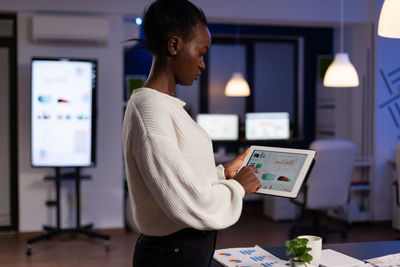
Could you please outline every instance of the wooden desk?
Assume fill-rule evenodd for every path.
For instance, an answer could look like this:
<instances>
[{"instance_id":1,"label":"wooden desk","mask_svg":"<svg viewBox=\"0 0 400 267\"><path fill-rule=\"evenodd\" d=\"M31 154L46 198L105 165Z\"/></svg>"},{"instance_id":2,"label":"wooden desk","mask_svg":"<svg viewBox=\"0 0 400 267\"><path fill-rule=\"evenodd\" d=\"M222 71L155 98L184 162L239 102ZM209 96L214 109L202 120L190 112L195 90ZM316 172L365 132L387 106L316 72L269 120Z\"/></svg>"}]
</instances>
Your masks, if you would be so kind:
<instances>
[{"instance_id":1,"label":"wooden desk","mask_svg":"<svg viewBox=\"0 0 400 267\"><path fill-rule=\"evenodd\" d=\"M377 242L348 243L328 244L323 245L323 249L332 249L360 260L364 260L383 256L391 254L400 253L400 241L381 241ZM263 248L280 259L289 260L285 253L286 249L283 245L278 247L265 247ZM221 266L213 261L211 266L216 267Z\"/></svg>"}]
</instances>

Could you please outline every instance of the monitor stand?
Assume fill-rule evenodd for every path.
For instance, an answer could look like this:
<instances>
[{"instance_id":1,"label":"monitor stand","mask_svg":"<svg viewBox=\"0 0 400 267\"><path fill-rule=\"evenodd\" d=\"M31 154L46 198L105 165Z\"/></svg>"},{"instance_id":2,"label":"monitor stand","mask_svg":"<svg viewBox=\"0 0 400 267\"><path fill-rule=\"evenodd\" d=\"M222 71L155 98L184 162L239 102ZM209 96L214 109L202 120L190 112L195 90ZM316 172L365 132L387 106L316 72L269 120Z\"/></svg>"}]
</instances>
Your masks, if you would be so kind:
<instances>
[{"instance_id":1,"label":"monitor stand","mask_svg":"<svg viewBox=\"0 0 400 267\"><path fill-rule=\"evenodd\" d=\"M27 247L26 254L31 256L32 250L32 244L41 240L48 239L56 235L67 232L72 233L78 233L83 234L90 237L100 238L105 240L105 248L108 252L110 248L110 237L106 235L97 232L93 230L93 224L81 226L80 221L80 181L83 179L90 179L90 176L80 176L80 167L75 167L75 172L70 174L60 174L60 166L55 168L56 173L55 177L45 177L45 180L55 180L56 200L47 202L48 205L56 205L56 227L48 226L43 226L44 233L36 237L31 238L27 240ZM72 228L62 229L60 221L61 221L60 210L60 182L64 179L75 179L76 199L76 227Z\"/></svg>"}]
</instances>

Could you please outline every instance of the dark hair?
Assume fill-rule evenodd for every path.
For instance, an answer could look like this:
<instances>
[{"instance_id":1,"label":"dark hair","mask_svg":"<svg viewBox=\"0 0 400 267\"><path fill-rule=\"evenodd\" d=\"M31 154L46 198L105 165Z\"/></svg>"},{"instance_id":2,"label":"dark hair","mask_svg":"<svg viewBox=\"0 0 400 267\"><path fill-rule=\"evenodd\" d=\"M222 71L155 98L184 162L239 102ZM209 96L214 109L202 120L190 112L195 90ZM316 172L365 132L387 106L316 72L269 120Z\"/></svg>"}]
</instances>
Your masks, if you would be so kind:
<instances>
[{"instance_id":1,"label":"dark hair","mask_svg":"<svg viewBox=\"0 0 400 267\"><path fill-rule=\"evenodd\" d=\"M142 42L144 48L148 49L152 53L157 55L160 54L163 44L167 41L170 34L173 33L177 33L185 40L189 39L197 24L200 23L207 26L207 20L202 10L187 0L158 0L153 2L144 13L142 26L146 40L133 38L128 41L138 41Z\"/></svg>"}]
</instances>

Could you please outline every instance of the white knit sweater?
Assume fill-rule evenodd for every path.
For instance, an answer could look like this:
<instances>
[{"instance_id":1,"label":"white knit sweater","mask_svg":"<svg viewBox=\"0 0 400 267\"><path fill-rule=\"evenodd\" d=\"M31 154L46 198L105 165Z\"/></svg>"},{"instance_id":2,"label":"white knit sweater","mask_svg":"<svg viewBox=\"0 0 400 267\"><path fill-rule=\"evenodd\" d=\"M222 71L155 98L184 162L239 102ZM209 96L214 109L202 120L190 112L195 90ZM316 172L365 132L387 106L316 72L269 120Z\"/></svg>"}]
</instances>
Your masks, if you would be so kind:
<instances>
[{"instance_id":1,"label":"white knit sweater","mask_svg":"<svg viewBox=\"0 0 400 267\"><path fill-rule=\"evenodd\" d=\"M225 228L235 223L241 214L244 189L236 180L225 180L223 165L215 166L211 140L205 131L196 124L183 108L185 103L176 98L149 88L141 88L134 91L127 105L123 126L123 146L124 150L126 174L135 225L138 231L147 235L156 236L167 235L187 227L201 230L220 229Z\"/></svg>"}]
</instances>

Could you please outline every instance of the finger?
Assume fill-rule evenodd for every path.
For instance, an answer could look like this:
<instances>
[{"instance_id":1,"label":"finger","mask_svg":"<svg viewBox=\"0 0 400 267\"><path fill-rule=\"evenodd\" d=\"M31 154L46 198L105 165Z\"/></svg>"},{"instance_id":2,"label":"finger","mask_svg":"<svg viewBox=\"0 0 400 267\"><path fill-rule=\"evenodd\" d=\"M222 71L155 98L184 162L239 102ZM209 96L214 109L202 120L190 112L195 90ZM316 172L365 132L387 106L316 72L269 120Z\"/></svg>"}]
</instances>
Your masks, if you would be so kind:
<instances>
[{"instance_id":1,"label":"finger","mask_svg":"<svg viewBox=\"0 0 400 267\"><path fill-rule=\"evenodd\" d=\"M247 146L242 153L237 157L240 159L244 159L248 153L249 152L249 148Z\"/></svg>"},{"instance_id":2,"label":"finger","mask_svg":"<svg viewBox=\"0 0 400 267\"><path fill-rule=\"evenodd\" d=\"M258 168L254 167L248 167L251 171L258 174L259 172L260 174L260 170Z\"/></svg>"}]
</instances>

